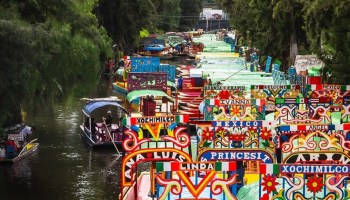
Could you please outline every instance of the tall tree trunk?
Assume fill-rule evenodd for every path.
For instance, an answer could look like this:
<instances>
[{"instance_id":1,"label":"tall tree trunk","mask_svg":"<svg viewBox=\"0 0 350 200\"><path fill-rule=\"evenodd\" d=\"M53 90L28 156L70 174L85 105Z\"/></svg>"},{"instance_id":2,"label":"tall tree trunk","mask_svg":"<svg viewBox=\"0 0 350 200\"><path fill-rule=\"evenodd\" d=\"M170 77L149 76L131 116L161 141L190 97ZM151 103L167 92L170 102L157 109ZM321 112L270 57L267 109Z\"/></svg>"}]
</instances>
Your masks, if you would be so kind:
<instances>
[{"instance_id":1,"label":"tall tree trunk","mask_svg":"<svg viewBox=\"0 0 350 200\"><path fill-rule=\"evenodd\" d=\"M296 56L298 53L297 39L295 23L294 14L292 11L291 17L292 21L291 25L292 23L290 38L290 58L289 60L290 62L288 67L292 65L294 65L294 63Z\"/></svg>"},{"instance_id":2,"label":"tall tree trunk","mask_svg":"<svg viewBox=\"0 0 350 200\"><path fill-rule=\"evenodd\" d=\"M288 64L293 65L294 65L294 63L296 56L298 53L298 48L296 34L295 30L293 31L292 32L290 36L290 63Z\"/></svg>"}]
</instances>

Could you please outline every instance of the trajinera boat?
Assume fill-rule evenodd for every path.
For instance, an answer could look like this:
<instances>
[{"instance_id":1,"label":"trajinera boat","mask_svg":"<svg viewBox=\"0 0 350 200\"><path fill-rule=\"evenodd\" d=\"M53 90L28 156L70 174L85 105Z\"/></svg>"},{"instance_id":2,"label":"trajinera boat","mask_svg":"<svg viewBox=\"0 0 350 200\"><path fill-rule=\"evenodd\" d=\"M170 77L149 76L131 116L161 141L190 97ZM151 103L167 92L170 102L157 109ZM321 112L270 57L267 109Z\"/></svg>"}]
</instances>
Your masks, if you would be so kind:
<instances>
[{"instance_id":1,"label":"trajinera boat","mask_svg":"<svg viewBox=\"0 0 350 200\"><path fill-rule=\"evenodd\" d=\"M106 98L92 98L94 99L85 98L81 99L87 101L82 110L84 115L83 118L83 122L80 126L81 132L81 137L89 146L93 148L102 147L112 147L116 145L120 145L122 141L122 127L120 126L121 120L125 115L129 115L127 110L122 106L118 102L122 101L116 97L110 97ZM101 116L103 111L106 111L102 114L106 113L110 116L111 121L109 123L107 118Z\"/></svg>"},{"instance_id":2,"label":"trajinera boat","mask_svg":"<svg viewBox=\"0 0 350 200\"><path fill-rule=\"evenodd\" d=\"M26 125L22 123L16 125L5 128L4 132L5 140L3 140L0 144L0 165L10 165L20 161L27 157L31 155L38 150L39 144L36 139L34 139L30 141L28 141L28 136L27 138L28 130L31 134L32 127L26 126Z\"/></svg>"},{"instance_id":3,"label":"trajinera boat","mask_svg":"<svg viewBox=\"0 0 350 200\"><path fill-rule=\"evenodd\" d=\"M189 114L156 112L154 105L152 112L133 113L123 120L125 127L125 140L122 145L124 152L121 167L121 187L119 199L128 200L146 200L153 199L172 200L207 199L226 200L317 199L350 199L349 175L350 171L349 141L350 137L350 85L334 85L322 84L321 76L310 76L305 73L292 73L295 69L288 70L288 74L279 70L280 64L267 59L264 71L259 70L258 56L251 53L251 62L247 63L234 50L232 43L224 44L223 41L211 40L212 35L204 35L200 38L207 41L198 68L191 68L189 74L191 78L210 74L212 84L208 84L203 87L203 102L197 107L203 116L203 120L198 120ZM195 99L195 92L180 91L181 99ZM231 52L220 51L214 52L209 50L220 47L224 50L225 45ZM184 80L184 90L194 85ZM197 126L193 132L189 127L192 123ZM145 170L144 162L149 162L149 170ZM157 102L147 101L147 109L149 104L157 105ZM187 103L185 108L190 108Z\"/></svg>"}]
</instances>

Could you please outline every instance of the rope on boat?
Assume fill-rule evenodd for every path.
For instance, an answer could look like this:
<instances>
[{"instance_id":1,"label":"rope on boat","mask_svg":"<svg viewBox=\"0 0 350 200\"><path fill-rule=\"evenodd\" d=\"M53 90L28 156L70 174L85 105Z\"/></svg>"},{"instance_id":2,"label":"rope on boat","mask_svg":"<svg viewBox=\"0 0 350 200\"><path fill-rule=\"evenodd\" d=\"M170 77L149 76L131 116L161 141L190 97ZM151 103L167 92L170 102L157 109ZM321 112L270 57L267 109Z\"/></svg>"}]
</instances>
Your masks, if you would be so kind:
<instances>
[{"instance_id":1,"label":"rope on boat","mask_svg":"<svg viewBox=\"0 0 350 200\"><path fill-rule=\"evenodd\" d=\"M241 71L245 69L246 68L243 68L239 70L234 73L226 78L220 81L226 81L227 80Z\"/></svg>"},{"instance_id":2,"label":"rope on boat","mask_svg":"<svg viewBox=\"0 0 350 200\"><path fill-rule=\"evenodd\" d=\"M106 128L106 132L107 131L109 136L111 140L113 145L117 151L118 153L118 159L121 155L121 154L116 145L113 138L112 137L110 132L108 128L106 123L105 122L105 118L101 118L103 119L103 124L104 124Z\"/></svg>"}]
</instances>

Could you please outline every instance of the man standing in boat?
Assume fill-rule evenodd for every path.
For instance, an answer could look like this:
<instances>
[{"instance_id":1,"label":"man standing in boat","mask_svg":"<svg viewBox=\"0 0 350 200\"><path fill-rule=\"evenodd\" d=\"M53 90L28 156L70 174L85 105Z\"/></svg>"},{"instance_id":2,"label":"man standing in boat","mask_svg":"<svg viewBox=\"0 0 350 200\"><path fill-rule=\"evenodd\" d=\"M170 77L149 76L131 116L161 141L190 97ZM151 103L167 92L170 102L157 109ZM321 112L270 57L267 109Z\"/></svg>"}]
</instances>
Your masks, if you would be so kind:
<instances>
[{"instance_id":1,"label":"man standing in boat","mask_svg":"<svg viewBox=\"0 0 350 200\"><path fill-rule=\"evenodd\" d=\"M107 134L110 133L111 133L111 127L113 119L112 117L112 113L109 109L107 112L107 117L105 118L103 118L105 123L106 129L107 132L108 130Z\"/></svg>"}]
</instances>

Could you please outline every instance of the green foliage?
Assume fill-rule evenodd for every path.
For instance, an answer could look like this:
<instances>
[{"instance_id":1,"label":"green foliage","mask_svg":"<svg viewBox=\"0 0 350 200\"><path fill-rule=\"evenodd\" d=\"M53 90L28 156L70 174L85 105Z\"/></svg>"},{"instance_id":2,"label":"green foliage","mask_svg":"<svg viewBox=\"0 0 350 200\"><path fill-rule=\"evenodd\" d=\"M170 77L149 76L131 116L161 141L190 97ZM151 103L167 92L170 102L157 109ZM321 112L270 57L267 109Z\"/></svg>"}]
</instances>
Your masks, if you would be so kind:
<instances>
[{"instance_id":1,"label":"green foliage","mask_svg":"<svg viewBox=\"0 0 350 200\"><path fill-rule=\"evenodd\" d=\"M149 35L149 31L145 29L142 29L140 32L140 38L148 37Z\"/></svg>"},{"instance_id":2,"label":"green foliage","mask_svg":"<svg viewBox=\"0 0 350 200\"><path fill-rule=\"evenodd\" d=\"M332 1L318 0L316 1L307 2L304 9L306 13L304 17L305 21L305 29L310 40L312 50L322 59L326 66L332 73L331 82L335 82L339 84L350 84L350 71L349 67L350 61L350 6L349 2L343 1ZM322 70L326 73L329 70Z\"/></svg>"},{"instance_id":3,"label":"green foliage","mask_svg":"<svg viewBox=\"0 0 350 200\"><path fill-rule=\"evenodd\" d=\"M100 0L94 11L100 22L106 29L108 33L111 37L114 43L118 45L118 51L128 51L137 47L141 38L140 31L146 30L150 33L163 33L167 31L177 31L180 22L181 14L183 8L179 0L136 0L132 1L128 0L118 0L114 1L106 0ZM198 17L199 11L197 15Z\"/></svg>"},{"instance_id":4,"label":"green foliage","mask_svg":"<svg viewBox=\"0 0 350 200\"><path fill-rule=\"evenodd\" d=\"M180 2L181 14L181 18L179 24L178 30L181 31L187 31L192 30L192 29L196 23L197 23L199 14L202 12L202 1L200 0L181 0Z\"/></svg>"},{"instance_id":5,"label":"green foliage","mask_svg":"<svg viewBox=\"0 0 350 200\"><path fill-rule=\"evenodd\" d=\"M268 55L282 60L283 66L287 67L292 63L296 53L297 53L297 42L302 44L305 43L305 34L302 29L302 4L297 0L282 0L274 1L252 0L248 1L242 0L217 0L230 15L230 20L233 25L239 32L241 37L251 46L257 47L260 51L262 55Z\"/></svg>"},{"instance_id":6,"label":"green foliage","mask_svg":"<svg viewBox=\"0 0 350 200\"><path fill-rule=\"evenodd\" d=\"M180 14L181 14L181 10L179 7L180 0L162 0L158 1L153 1L153 5L156 12L151 15L152 19L151 23L154 24L156 30L157 29L161 31L161 32L172 31L176 30L179 24Z\"/></svg>"},{"instance_id":7,"label":"green foliage","mask_svg":"<svg viewBox=\"0 0 350 200\"><path fill-rule=\"evenodd\" d=\"M0 105L5 108L0 110L0 121L3 122L7 119L11 121L18 121L13 119L17 118L21 104L45 96L55 97L72 93L77 83L94 84L98 79L101 65L107 55L112 55L111 42L105 30L99 26L96 17L92 14L91 9L95 2L94 0L82 1L78 1L66 0L62 1L48 0L31 0L27 1L10 1L6 4L0 4L0 40L1 44L0 53L0 74L3 84L0 85L0 91L4 98L0 99Z\"/></svg>"}]
</instances>

